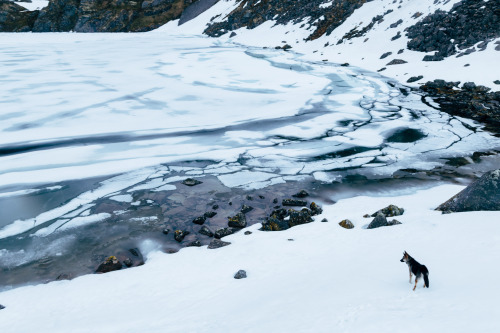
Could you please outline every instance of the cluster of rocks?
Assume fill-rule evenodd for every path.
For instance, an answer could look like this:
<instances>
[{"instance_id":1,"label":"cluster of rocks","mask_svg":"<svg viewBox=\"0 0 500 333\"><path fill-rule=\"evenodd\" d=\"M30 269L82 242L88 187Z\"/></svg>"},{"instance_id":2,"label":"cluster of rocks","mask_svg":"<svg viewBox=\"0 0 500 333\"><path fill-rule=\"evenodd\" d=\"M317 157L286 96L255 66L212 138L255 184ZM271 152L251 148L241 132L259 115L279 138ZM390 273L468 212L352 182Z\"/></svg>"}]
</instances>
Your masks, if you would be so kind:
<instances>
[{"instance_id":1,"label":"cluster of rocks","mask_svg":"<svg viewBox=\"0 0 500 333\"><path fill-rule=\"evenodd\" d=\"M375 24L379 24L383 22L384 20L384 16L393 12L393 10L389 9L382 15L378 15L372 18L372 19L369 24L368 24L362 28L360 28L357 26L353 28L342 37L337 43L337 44L341 44L342 43L346 40L350 40L354 38L358 38L363 36L375 26ZM391 25L391 29L402 23L402 20L399 20L399 21Z\"/></svg>"},{"instance_id":2,"label":"cluster of rocks","mask_svg":"<svg viewBox=\"0 0 500 333\"><path fill-rule=\"evenodd\" d=\"M0 0L0 32L7 32L31 31L36 32L62 32L66 31L87 32L137 32L153 30L170 21L179 18L184 10L196 0L104 0L51 0L47 7L40 10L28 11L23 7L6 0Z\"/></svg>"},{"instance_id":3,"label":"cluster of rocks","mask_svg":"<svg viewBox=\"0 0 500 333\"><path fill-rule=\"evenodd\" d=\"M125 252L119 252L115 255L110 256L104 259L102 263L98 266L95 272L98 273L105 273L113 271L120 270L123 268L127 268L140 266L144 264L144 260L141 252L136 247ZM64 277L58 278L58 280L65 279Z\"/></svg>"},{"instance_id":4,"label":"cluster of rocks","mask_svg":"<svg viewBox=\"0 0 500 333\"><path fill-rule=\"evenodd\" d=\"M500 91L490 92L490 88L469 82L465 83L459 88L460 82L449 82L442 80L434 80L420 86L420 90L424 92L434 99L440 106L441 110L449 114L469 118L485 123L488 129L496 133L500 133Z\"/></svg>"},{"instance_id":5,"label":"cluster of rocks","mask_svg":"<svg viewBox=\"0 0 500 333\"><path fill-rule=\"evenodd\" d=\"M204 32L206 34L213 37L218 37L228 32L244 27L252 29L267 21L272 20L279 24L297 23L307 21L310 27L315 25L315 31L306 39L311 40L317 39L325 34L329 35L333 30L339 26L357 9L370 0L333 0L331 6L319 6L324 4L325 0L299 0L293 1L271 0L242 0L237 8L225 17L224 21L210 24Z\"/></svg>"},{"instance_id":6,"label":"cluster of rocks","mask_svg":"<svg viewBox=\"0 0 500 333\"><path fill-rule=\"evenodd\" d=\"M387 217L399 216L404 214L404 209L394 205L390 205L370 215L374 218L368 226L367 229L372 229L381 227L386 226L391 226L395 225L402 224L401 222L395 219L388 222Z\"/></svg>"},{"instance_id":7,"label":"cluster of rocks","mask_svg":"<svg viewBox=\"0 0 500 333\"><path fill-rule=\"evenodd\" d=\"M266 231L279 231L286 230L297 225L305 224L314 221L312 217L322 213L322 208L312 201L308 208L308 204L306 200L292 199L285 199L281 201L283 206L305 207L298 211L291 208L287 209L277 206L275 208L270 215L262 225L261 230ZM309 195L306 191L301 191L294 195L294 197L303 198Z\"/></svg>"},{"instance_id":8,"label":"cluster of rocks","mask_svg":"<svg viewBox=\"0 0 500 333\"><path fill-rule=\"evenodd\" d=\"M479 43L478 48L483 51L487 46L488 42L500 36L500 23L499 16L498 1L472 0L463 0L454 5L452 9L448 12L440 10L426 17L416 24L407 29L407 35L410 40L407 45L408 49L424 52L437 51L435 55L428 55L424 57L423 61L439 61L458 52L462 55L466 55L475 51L473 46ZM496 48L500 50L500 46Z\"/></svg>"}]
</instances>

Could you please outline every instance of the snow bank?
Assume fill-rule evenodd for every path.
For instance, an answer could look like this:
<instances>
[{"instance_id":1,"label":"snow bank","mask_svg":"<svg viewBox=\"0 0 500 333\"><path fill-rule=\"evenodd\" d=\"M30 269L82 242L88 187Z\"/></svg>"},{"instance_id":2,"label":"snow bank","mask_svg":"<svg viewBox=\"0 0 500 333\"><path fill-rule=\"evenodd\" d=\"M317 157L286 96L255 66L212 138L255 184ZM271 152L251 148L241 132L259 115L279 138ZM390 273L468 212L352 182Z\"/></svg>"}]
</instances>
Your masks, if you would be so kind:
<instances>
[{"instance_id":1,"label":"snow bank","mask_svg":"<svg viewBox=\"0 0 500 333\"><path fill-rule=\"evenodd\" d=\"M0 301L6 308L0 311L0 331L4 333L19 332L320 332L472 332L497 332L500 290L497 286L498 266L494 264L500 256L500 212L476 212L442 215L432 209L460 190L460 186L446 185L403 196L385 197L357 197L340 201L334 205L325 207L325 213L316 220L328 217L329 223L314 222L282 232L260 232L257 224L249 228L251 235L240 233L224 238L233 245L215 250L203 248L187 248L174 255L152 252L142 267L100 275L89 275L72 280L20 288L0 293ZM397 218L403 225L369 230L362 228L371 221L361 216L384 207L390 203L405 207L405 214ZM429 268L430 288L412 291L409 283L407 266L399 261L404 250ZM351 230L343 229L336 223L348 217L356 227ZM241 268L247 271L248 279L236 280L232 276Z\"/></svg>"}]
</instances>

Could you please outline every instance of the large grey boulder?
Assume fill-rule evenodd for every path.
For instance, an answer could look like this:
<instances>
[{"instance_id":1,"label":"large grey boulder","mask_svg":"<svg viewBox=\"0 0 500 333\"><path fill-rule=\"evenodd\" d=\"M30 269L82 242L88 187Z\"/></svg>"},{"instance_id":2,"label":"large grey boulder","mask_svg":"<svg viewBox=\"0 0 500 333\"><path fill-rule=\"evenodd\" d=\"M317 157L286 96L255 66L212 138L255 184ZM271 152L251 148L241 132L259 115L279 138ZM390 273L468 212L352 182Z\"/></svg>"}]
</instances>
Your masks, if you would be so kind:
<instances>
[{"instance_id":1,"label":"large grey boulder","mask_svg":"<svg viewBox=\"0 0 500 333\"><path fill-rule=\"evenodd\" d=\"M489 171L462 191L451 198L435 209L437 210L447 212L485 211L500 211L500 169Z\"/></svg>"}]
</instances>

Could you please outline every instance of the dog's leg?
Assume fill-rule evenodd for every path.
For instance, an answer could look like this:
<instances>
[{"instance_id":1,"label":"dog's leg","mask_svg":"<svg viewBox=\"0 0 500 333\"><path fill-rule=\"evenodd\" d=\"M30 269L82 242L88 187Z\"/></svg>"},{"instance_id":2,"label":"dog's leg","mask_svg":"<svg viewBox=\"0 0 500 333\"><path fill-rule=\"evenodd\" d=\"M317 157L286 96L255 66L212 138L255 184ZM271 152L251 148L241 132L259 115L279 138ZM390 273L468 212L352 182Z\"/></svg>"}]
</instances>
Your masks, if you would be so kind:
<instances>
[{"instance_id":1,"label":"dog's leg","mask_svg":"<svg viewBox=\"0 0 500 333\"><path fill-rule=\"evenodd\" d=\"M415 280L415 284L413 290L414 292L417 286L418 278L418 277L416 277Z\"/></svg>"},{"instance_id":2,"label":"dog's leg","mask_svg":"<svg viewBox=\"0 0 500 333\"><path fill-rule=\"evenodd\" d=\"M409 282L411 285L412 281L412 275L411 268L409 268L409 274L410 278Z\"/></svg>"}]
</instances>

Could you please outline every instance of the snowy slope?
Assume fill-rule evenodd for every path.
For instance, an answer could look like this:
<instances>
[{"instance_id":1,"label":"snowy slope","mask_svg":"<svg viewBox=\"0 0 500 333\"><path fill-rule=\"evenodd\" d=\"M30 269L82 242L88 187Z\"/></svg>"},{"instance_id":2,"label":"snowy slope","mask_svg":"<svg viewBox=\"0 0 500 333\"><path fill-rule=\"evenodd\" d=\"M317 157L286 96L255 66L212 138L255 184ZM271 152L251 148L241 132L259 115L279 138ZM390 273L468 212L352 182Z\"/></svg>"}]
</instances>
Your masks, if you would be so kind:
<instances>
[{"instance_id":1,"label":"snowy slope","mask_svg":"<svg viewBox=\"0 0 500 333\"><path fill-rule=\"evenodd\" d=\"M304 41L314 29L304 22L277 25L272 21L268 21L253 29L242 28L235 30L236 36L230 38L231 31L219 38L251 46L269 47L282 46L286 43L293 47L291 51L303 54L304 59L337 63L345 63L375 72L386 67L382 74L404 83L411 77L422 75L424 79L408 85L414 86L435 79L466 82L471 81L498 90L498 86L492 82L499 79L498 72L494 70L500 54L495 49L497 39L489 43L486 51L480 51L461 57L451 56L442 61L422 61L425 55L433 55L434 52L426 53L408 50L406 46L408 41L405 30L436 10L449 11L459 0L444 1L424 0L419 1L407 0L398 1L388 0L376 0L367 3L357 10L329 36L325 35L313 41ZM176 21L170 23L159 29L202 34L208 23L224 20L228 14L238 6L239 1L229 0L220 2L203 14L177 28ZM363 35L350 40L342 38L354 28L360 30L371 22L372 18L378 15L383 16L383 21L377 23ZM397 65L387 65L392 59L401 59L408 63ZM390 56L380 59L385 52L393 52ZM401 19L402 23L393 28L389 27ZM391 40L399 31L401 38ZM331 1L325 1L323 7L331 5ZM412 17L418 12L423 14L417 18ZM342 44L336 44L342 39ZM402 49L403 53L397 54Z\"/></svg>"},{"instance_id":2,"label":"snowy slope","mask_svg":"<svg viewBox=\"0 0 500 333\"><path fill-rule=\"evenodd\" d=\"M500 255L500 212L478 212L443 215L431 210L463 187L447 185L415 193L392 197L357 197L341 201L330 207L317 220L327 216L329 223L314 222L281 232L260 232L256 225L247 229L254 233L245 236L242 232L223 239L233 242L230 246L214 250L204 248L187 248L174 255L150 252L146 266L100 275L89 275L72 280L22 288L0 293L0 301L6 308L0 311L0 331L4 333L25 332L324 332L497 332L500 290L497 286L498 267L495 263ZM369 230L362 228L370 221L361 217L391 203L404 207L406 213L398 218L403 225ZM399 261L404 249L429 268L430 288L412 291L409 283L407 266ZM337 222L345 218L351 219L356 227L350 231L339 227ZM240 269L246 269L248 279L236 280L232 276ZM144 244L142 250L154 248L154 244Z\"/></svg>"}]
</instances>

